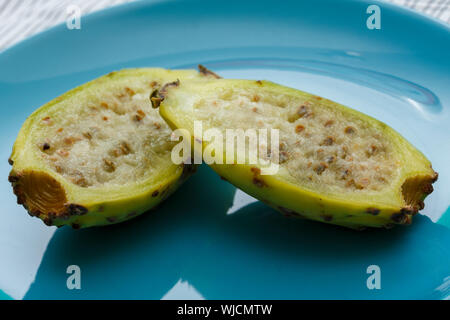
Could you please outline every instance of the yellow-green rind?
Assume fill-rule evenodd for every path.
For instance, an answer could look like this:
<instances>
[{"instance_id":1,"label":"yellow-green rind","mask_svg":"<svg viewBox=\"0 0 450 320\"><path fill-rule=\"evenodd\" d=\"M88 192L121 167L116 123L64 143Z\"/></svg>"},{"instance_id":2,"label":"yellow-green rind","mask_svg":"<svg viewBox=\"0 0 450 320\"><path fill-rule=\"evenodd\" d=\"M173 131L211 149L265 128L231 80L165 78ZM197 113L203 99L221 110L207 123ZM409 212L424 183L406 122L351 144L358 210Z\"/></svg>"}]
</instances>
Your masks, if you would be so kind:
<instances>
[{"instance_id":1,"label":"yellow-green rind","mask_svg":"<svg viewBox=\"0 0 450 320\"><path fill-rule=\"evenodd\" d=\"M424 198L433 191L432 185L437 179L437 173L432 169L430 161L398 133L387 125L369 116L329 100L297 90L266 81L236 80L215 80L207 83L199 84L194 81L182 81L179 87L169 87L160 107L160 114L173 129L178 128L188 129L193 138L193 121L195 117L193 110L186 109L182 99L188 94L195 97L214 90L219 91L223 88L252 88L256 87L262 90L273 90L290 95L302 96L317 100L317 103L339 108L363 120L370 125L378 127L395 146L402 165L396 180L390 182L389 186L379 193L362 197L355 194L321 194L297 185L278 175L261 175L261 169L258 165L240 164L227 164L225 151L223 164L210 164L213 170L217 172L220 176L252 196L266 203L286 215L302 217L314 220L356 229L361 229L365 227L382 227L389 228L396 224L410 224L413 216L424 207ZM209 143L203 142L203 151Z\"/></svg>"},{"instance_id":2,"label":"yellow-green rind","mask_svg":"<svg viewBox=\"0 0 450 320\"><path fill-rule=\"evenodd\" d=\"M133 218L155 207L177 189L195 170L195 166L187 165L177 165L170 163L155 176L151 176L148 180L121 186L111 186L99 188L83 188L72 183L53 170L33 152L29 137L33 134L33 124L45 115L50 115L61 112L58 108L58 103L75 96L83 94L86 89L95 89L103 84L120 79L137 79L142 78L150 80L157 78L166 82L178 79L197 78L205 77L194 70L166 70L158 68L141 68L139 69L126 69L103 76L71 90L41 107L28 117L22 127L14 144L12 154L8 162L13 166L9 176L18 203L23 205L31 216L35 216L41 219L49 226L58 226L69 225L76 229L118 223Z\"/></svg>"},{"instance_id":3,"label":"yellow-green rind","mask_svg":"<svg viewBox=\"0 0 450 320\"><path fill-rule=\"evenodd\" d=\"M196 165L181 165L169 176L161 179L137 193L125 193L121 196L116 194L116 197L106 197L102 192L95 192L99 198L85 201L77 198L77 196L68 196L66 189L58 183L62 180L58 176L48 172L44 173L32 169L21 171L12 170L9 176L9 180L17 197L18 204L22 204L31 216L39 217L47 226L57 226L70 225L75 229L119 223L135 217L149 210L154 208L174 192L185 181L196 171ZM56 192L54 187L49 190L51 193L62 192L66 195L65 201L53 211L49 210L48 204L42 209L36 201L35 196L30 197L25 190L24 185L29 184L31 188L39 188L40 193L45 192L44 186L47 182L58 185ZM29 182L34 179L38 184ZM36 180L36 174L40 176Z\"/></svg>"}]
</instances>

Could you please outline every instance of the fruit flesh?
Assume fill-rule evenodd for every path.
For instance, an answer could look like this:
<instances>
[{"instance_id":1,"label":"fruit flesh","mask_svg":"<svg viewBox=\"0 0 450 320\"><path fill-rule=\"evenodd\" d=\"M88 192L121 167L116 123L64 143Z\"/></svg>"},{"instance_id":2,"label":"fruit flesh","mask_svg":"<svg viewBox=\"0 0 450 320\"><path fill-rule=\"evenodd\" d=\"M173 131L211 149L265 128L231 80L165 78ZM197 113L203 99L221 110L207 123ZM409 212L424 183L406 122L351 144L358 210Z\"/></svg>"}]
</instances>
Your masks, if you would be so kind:
<instances>
[{"instance_id":1,"label":"fruit flesh","mask_svg":"<svg viewBox=\"0 0 450 320\"><path fill-rule=\"evenodd\" d=\"M200 84L194 81L181 81L180 86L168 88L160 107L160 114L174 128L185 128L193 134L193 121L202 121L203 129L217 128L225 134L225 129L278 129L280 138L278 165L279 169L277 175L261 175L261 166L248 164L211 164L212 168L231 183L282 212L287 214L358 229L366 226L377 227L390 227L394 224L409 224L412 216L424 207L423 200L433 190L431 185L437 178L437 174L432 170L430 162L406 140L385 124L361 113L320 97L265 81L233 80L216 80ZM203 149L207 148L209 142L203 141Z\"/></svg>"},{"instance_id":2,"label":"fruit flesh","mask_svg":"<svg viewBox=\"0 0 450 320\"><path fill-rule=\"evenodd\" d=\"M15 142L10 160L13 167L9 177L18 200L32 215L41 218L46 224L59 226L68 225L79 228L116 223L132 218L156 206L179 186L194 170L193 166L172 164L170 155L173 144L170 140L171 130L152 107L148 98L151 93L167 82L182 79L206 77L193 70L174 71L159 69L128 69L106 75L72 90L36 110L24 123Z\"/></svg>"}]
</instances>

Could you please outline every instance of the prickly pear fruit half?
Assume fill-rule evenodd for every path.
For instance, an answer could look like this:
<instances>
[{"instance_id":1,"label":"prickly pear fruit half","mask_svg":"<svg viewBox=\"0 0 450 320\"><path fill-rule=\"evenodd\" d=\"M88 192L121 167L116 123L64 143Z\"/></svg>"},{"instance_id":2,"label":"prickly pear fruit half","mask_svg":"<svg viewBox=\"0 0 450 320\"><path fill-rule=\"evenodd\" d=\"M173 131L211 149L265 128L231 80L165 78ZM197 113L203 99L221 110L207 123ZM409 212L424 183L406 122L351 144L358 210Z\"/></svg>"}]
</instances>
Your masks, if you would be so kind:
<instances>
[{"instance_id":1,"label":"prickly pear fruit half","mask_svg":"<svg viewBox=\"0 0 450 320\"><path fill-rule=\"evenodd\" d=\"M201 83L196 81L183 81L177 86L166 87L162 95L163 100L160 105L160 114L172 128L183 128L190 132L194 147L196 142L203 146L203 160L206 152L214 157L223 153L222 163L210 160L210 166L221 176L242 190L287 215L296 216L357 229L368 227L391 227L396 224L409 224L416 213L423 208L425 197L433 191L432 183L436 181L437 176L426 157L394 130L382 122L342 105L314 95L265 81L235 80L220 79ZM259 152L263 146L259 140L257 158L276 162L278 169L275 174L262 174L264 166L259 163L238 163L237 145L229 144L235 151L227 153L226 129L265 129L278 129L279 139L277 149L264 148L269 152ZM221 137L210 134L209 139L195 136L194 129L196 120L201 122L203 133L213 128L221 132ZM222 149L214 142L223 138Z\"/></svg>"},{"instance_id":2,"label":"prickly pear fruit half","mask_svg":"<svg viewBox=\"0 0 450 320\"><path fill-rule=\"evenodd\" d=\"M193 70L172 71L160 69L142 68L113 72L74 89L46 104L34 112L24 123L18 135L9 161L12 166L9 178L18 202L24 206L30 215L38 217L48 225L70 225L75 228L80 228L117 223L134 217L156 206L180 185L193 171L194 167L189 165L176 165L171 160L171 150L174 143L170 141L171 130L151 105L149 95L165 83L172 81L208 77Z\"/></svg>"}]
</instances>

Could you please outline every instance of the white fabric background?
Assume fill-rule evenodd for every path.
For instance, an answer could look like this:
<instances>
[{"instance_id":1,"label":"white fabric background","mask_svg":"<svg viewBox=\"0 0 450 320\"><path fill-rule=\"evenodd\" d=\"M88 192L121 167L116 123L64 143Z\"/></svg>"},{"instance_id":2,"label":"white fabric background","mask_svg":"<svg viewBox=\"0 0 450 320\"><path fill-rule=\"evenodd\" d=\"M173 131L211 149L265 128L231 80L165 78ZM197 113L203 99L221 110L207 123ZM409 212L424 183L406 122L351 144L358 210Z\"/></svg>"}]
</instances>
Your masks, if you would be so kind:
<instances>
[{"instance_id":1,"label":"white fabric background","mask_svg":"<svg viewBox=\"0 0 450 320\"><path fill-rule=\"evenodd\" d=\"M66 11L69 5L77 5L81 10L82 14L86 14L104 8L119 4L140 0L0 0L0 51L1 51L26 38L34 34L42 31L50 27L65 21L68 15ZM450 24L450 0L385 0L400 5L404 5L421 12L444 21Z\"/></svg>"}]
</instances>

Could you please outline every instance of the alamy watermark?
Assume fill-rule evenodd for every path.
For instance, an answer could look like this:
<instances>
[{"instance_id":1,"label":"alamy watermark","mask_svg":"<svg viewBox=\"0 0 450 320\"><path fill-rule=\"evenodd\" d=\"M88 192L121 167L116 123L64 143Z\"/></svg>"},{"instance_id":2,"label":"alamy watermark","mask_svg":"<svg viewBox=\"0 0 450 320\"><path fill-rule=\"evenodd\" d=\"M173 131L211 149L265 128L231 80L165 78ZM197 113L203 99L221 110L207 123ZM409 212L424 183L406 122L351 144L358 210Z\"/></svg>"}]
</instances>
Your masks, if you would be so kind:
<instances>
[{"instance_id":1,"label":"alamy watermark","mask_svg":"<svg viewBox=\"0 0 450 320\"><path fill-rule=\"evenodd\" d=\"M81 29L81 9L79 6L75 5L69 5L66 9L67 18L66 19L66 25L69 30L74 30L74 29L78 30Z\"/></svg>"},{"instance_id":2,"label":"alamy watermark","mask_svg":"<svg viewBox=\"0 0 450 320\"><path fill-rule=\"evenodd\" d=\"M77 265L71 265L67 267L66 272L66 273L71 275L66 279L66 285L69 290L75 290L73 289L80 290L81 288L81 270L79 266Z\"/></svg>"},{"instance_id":3,"label":"alamy watermark","mask_svg":"<svg viewBox=\"0 0 450 320\"><path fill-rule=\"evenodd\" d=\"M366 13L371 15L366 19L366 25L369 30L377 29L377 30L381 29L381 10L379 6L377 5L371 5L367 7L366 12Z\"/></svg>"},{"instance_id":4,"label":"alamy watermark","mask_svg":"<svg viewBox=\"0 0 450 320\"><path fill-rule=\"evenodd\" d=\"M381 289L381 270L379 266L377 265L371 265L367 267L366 273L371 275L367 278L366 284L368 289L371 290L377 289L377 290Z\"/></svg>"},{"instance_id":5,"label":"alamy watermark","mask_svg":"<svg viewBox=\"0 0 450 320\"><path fill-rule=\"evenodd\" d=\"M171 156L173 164L201 164L202 160L208 164L242 164L257 165L261 170L261 175L273 175L278 172L280 159L282 160L284 153L280 150L279 135L279 129L270 129L265 128L259 129L227 129L223 132L216 128L210 128L204 131L202 121L194 121L194 137L192 137L189 131L185 129L176 129L171 136L171 141L175 141L179 142L172 150ZM203 142L209 142L204 149ZM191 153L193 148L194 151L192 160ZM194 145L192 149L192 142Z\"/></svg>"}]
</instances>

